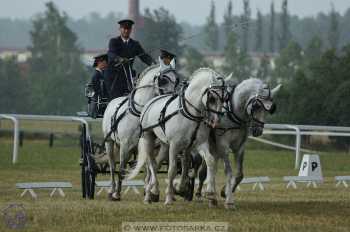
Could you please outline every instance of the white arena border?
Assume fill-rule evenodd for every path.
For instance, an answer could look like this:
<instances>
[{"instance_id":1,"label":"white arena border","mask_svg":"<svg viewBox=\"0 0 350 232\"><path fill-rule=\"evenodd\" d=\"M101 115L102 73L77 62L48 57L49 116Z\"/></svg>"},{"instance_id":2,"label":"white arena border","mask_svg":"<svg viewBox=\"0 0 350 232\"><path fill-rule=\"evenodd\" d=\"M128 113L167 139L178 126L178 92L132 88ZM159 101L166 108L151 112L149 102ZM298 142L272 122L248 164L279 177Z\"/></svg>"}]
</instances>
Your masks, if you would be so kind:
<instances>
[{"instance_id":1,"label":"white arena border","mask_svg":"<svg viewBox=\"0 0 350 232\"><path fill-rule=\"evenodd\" d=\"M295 147L273 142L265 139L260 138L256 138L250 137L251 139L274 146L291 150L295 150L295 169L298 169L300 161L301 155L301 151L310 152L305 149L301 149L301 136L306 135L334 136L342 137L346 137L350 136L350 127L321 126L307 125L274 124L265 124L264 134L283 135L295 135ZM101 121L101 119L94 119L86 117L68 116L40 115L7 114L0 114L0 120L11 120L13 123L13 147L12 162L13 164L17 163L18 159L19 138L20 126L19 120L49 121L76 122L86 126L86 136L90 138L89 122Z\"/></svg>"}]
</instances>

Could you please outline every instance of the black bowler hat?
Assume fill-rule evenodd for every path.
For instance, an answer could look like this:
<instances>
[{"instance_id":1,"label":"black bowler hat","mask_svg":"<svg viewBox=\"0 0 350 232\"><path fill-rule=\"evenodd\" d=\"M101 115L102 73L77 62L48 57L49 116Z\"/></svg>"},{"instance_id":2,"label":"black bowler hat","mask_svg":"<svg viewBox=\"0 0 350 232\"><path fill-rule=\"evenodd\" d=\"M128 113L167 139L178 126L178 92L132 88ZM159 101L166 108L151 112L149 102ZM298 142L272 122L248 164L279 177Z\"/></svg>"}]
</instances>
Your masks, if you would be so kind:
<instances>
[{"instance_id":1,"label":"black bowler hat","mask_svg":"<svg viewBox=\"0 0 350 232\"><path fill-rule=\"evenodd\" d=\"M107 61L108 61L108 55L106 54L101 54L96 56L95 55L94 60L93 67L96 67L98 63L98 62Z\"/></svg>"},{"instance_id":2,"label":"black bowler hat","mask_svg":"<svg viewBox=\"0 0 350 232\"><path fill-rule=\"evenodd\" d=\"M126 28L130 28L134 25L134 21L129 19L123 19L125 20L121 20L117 23L121 26L120 27Z\"/></svg>"},{"instance_id":3,"label":"black bowler hat","mask_svg":"<svg viewBox=\"0 0 350 232\"><path fill-rule=\"evenodd\" d=\"M171 60L176 57L176 55L164 49L160 49L160 57L161 59L165 58L169 58Z\"/></svg>"}]
</instances>

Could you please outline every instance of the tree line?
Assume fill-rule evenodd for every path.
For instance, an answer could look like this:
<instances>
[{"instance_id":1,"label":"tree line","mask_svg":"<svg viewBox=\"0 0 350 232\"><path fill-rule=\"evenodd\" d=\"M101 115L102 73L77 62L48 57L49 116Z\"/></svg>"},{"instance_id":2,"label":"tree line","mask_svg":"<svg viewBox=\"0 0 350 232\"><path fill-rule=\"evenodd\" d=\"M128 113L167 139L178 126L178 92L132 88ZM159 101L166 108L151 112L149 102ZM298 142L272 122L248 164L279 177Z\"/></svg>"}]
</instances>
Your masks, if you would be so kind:
<instances>
[{"instance_id":1,"label":"tree line","mask_svg":"<svg viewBox=\"0 0 350 232\"><path fill-rule=\"evenodd\" d=\"M302 44L288 27L283 31L289 36L260 36L260 32L277 26L270 26L256 31L254 49L261 48L261 43L257 38L268 38L273 41L279 41L287 39L280 48L273 46L279 53L277 57L263 56L258 67L253 68L252 60L249 52L251 48L251 43L243 43L241 37L246 36L247 32L226 29L234 27L236 22L235 17L232 13L233 5L228 5L224 18L225 30L224 60L223 65L215 69L226 74L233 72L238 81L251 77L257 77L265 80L272 86L278 83L282 83L283 87L276 100L278 104L278 113L268 120L279 123L312 124L350 126L349 114L350 104L349 78L350 74L350 44L343 46L339 37L340 19L335 11L326 17L328 26L326 35L316 33L306 44ZM0 111L12 113L67 114L72 114L83 109L85 105L84 92L84 85L89 79L90 73L82 63L80 57L82 50L78 35L69 27L69 17L58 10L52 2L46 4L46 11L33 19L33 26L30 32L31 44L29 48L32 53L32 57L27 64L18 64L15 59L0 60ZM145 29L142 40L146 48L163 46L180 54L180 58L186 60L182 67L189 72L200 67L213 65L202 55L202 50L183 44L181 40L185 33L182 27L167 9L146 10ZM202 30L204 34L196 39L201 39L207 50L213 45L213 31L217 33L217 28L212 31L212 27L215 23L215 9L209 12L207 22L208 30ZM293 21L286 4L284 7L286 20L282 21L291 26ZM245 0L245 4L244 19L250 18L249 1ZM251 23L243 30L252 31ZM272 18L276 19L282 15L276 13ZM266 17L261 15L257 19Z\"/></svg>"}]
</instances>

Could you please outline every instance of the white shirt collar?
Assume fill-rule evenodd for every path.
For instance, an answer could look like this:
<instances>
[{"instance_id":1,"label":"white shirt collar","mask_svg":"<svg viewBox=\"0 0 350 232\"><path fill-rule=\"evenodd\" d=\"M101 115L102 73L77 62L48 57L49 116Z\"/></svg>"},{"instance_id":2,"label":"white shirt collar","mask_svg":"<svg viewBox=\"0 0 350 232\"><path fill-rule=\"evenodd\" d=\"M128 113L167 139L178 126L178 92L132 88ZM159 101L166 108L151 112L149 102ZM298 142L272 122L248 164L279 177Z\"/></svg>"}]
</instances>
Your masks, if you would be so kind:
<instances>
[{"instance_id":1,"label":"white shirt collar","mask_svg":"<svg viewBox=\"0 0 350 232\"><path fill-rule=\"evenodd\" d=\"M96 70L102 73L102 70L99 68L95 68Z\"/></svg>"},{"instance_id":2,"label":"white shirt collar","mask_svg":"<svg viewBox=\"0 0 350 232\"><path fill-rule=\"evenodd\" d=\"M124 43L126 42L127 44L129 42L130 38L126 39L125 38L121 37Z\"/></svg>"}]
</instances>

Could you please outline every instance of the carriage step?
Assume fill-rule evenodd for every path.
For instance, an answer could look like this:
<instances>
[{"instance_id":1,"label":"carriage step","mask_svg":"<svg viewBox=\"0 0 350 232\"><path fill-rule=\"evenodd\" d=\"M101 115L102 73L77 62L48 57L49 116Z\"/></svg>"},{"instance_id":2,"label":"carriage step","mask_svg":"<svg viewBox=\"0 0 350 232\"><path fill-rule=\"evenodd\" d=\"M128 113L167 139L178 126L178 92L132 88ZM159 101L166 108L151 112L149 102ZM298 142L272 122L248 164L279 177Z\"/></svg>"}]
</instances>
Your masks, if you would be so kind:
<instances>
[{"instance_id":1,"label":"carriage step","mask_svg":"<svg viewBox=\"0 0 350 232\"><path fill-rule=\"evenodd\" d=\"M51 193L50 192L50 197L53 197L56 192L57 191L60 196L65 197L65 193L63 192L63 188L72 188L72 184L69 182L34 182L30 183L16 183L16 188L19 189L24 189L20 196L23 197L28 191L29 193L33 199L37 199L38 195L34 192L34 189L53 189Z\"/></svg>"},{"instance_id":2,"label":"carriage step","mask_svg":"<svg viewBox=\"0 0 350 232\"><path fill-rule=\"evenodd\" d=\"M136 188L140 187L144 187L144 183L145 184L143 180L131 180L127 181L123 181L121 186L126 187L126 188L123 193L125 195L131 188L135 193L136 194L140 194L139 190ZM108 192L110 190L111 186L111 181L96 181L96 187L98 187L100 188L98 192L97 191L97 195L99 195L104 191Z\"/></svg>"}]
</instances>

